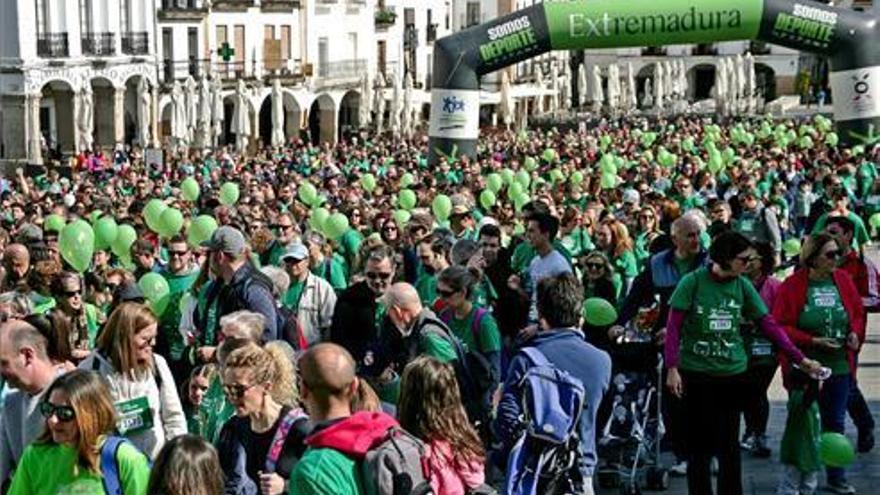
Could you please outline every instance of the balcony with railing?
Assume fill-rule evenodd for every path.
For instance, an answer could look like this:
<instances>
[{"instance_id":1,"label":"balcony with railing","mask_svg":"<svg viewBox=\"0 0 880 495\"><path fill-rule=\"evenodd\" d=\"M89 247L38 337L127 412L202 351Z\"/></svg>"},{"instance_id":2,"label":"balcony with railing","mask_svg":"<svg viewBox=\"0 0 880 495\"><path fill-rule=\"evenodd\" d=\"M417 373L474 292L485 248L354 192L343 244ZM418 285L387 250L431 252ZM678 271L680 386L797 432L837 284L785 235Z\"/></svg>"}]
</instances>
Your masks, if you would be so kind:
<instances>
[{"instance_id":1,"label":"balcony with railing","mask_svg":"<svg viewBox=\"0 0 880 495\"><path fill-rule=\"evenodd\" d=\"M197 21L202 19L207 13L207 9L202 0L162 0L160 8L158 12L158 19L166 21Z\"/></svg>"},{"instance_id":2,"label":"balcony with railing","mask_svg":"<svg viewBox=\"0 0 880 495\"><path fill-rule=\"evenodd\" d=\"M274 12L285 13L301 7L301 0L262 0L260 6L262 12Z\"/></svg>"},{"instance_id":3,"label":"balcony with railing","mask_svg":"<svg viewBox=\"0 0 880 495\"><path fill-rule=\"evenodd\" d=\"M109 32L102 32L100 33L85 33L82 38L82 52L86 55L101 56L114 54L116 50L115 43L115 33Z\"/></svg>"},{"instance_id":4,"label":"balcony with railing","mask_svg":"<svg viewBox=\"0 0 880 495\"><path fill-rule=\"evenodd\" d=\"M214 0L212 7L213 10L230 11L243 11L255 5L255 0Z\"/></svg>"},{"instance_id":5,"label":"balcony with railing","mask_svg":"<svg viewBox=\"0 0 880 495\"><path fill-rule=\"evenodd\" d=\"M38 56L46 58L61 58L69 56L69 52L68 33L46 33L38 35L37 48Z\"/></svg>"},{"instance_id":6,"label":"balcony with railing","mask_svg":"<svg viewBox=\"0 0 880 495\"><path fill-rule=\"evenodd\" d=\"M226 82L244 78L251 80L262 78L268 80L272 78L280 78L285 82L295 83L304 80L303 67L299 59L285 59L281 61L263 61L257 64L252 61L231 60L227 62L221 60L213 62L209 59L199 59L193 58L186 60L163 60L161 67L162 83L171 85L175 80L182 80L190 76L197 80L206 75L213 77L219 77Z\"/></svg>"},{"instance_id":7,"label":"balcony with railing","mask_svg":"<svg viewBox=\"0 0 880 495\"><path fill-rule=\"evenodd\" d=\"M147 32L127 32L122 35L122 52L131 55L147 55L149 48L149 40Z\"/></svg>"},{"instance_id":8,"label":"balcony with railing","mask_svg":"<svg viewBox=\"0 0 880 495\"><path fill-rule=\"evenodd\" d=\"M692 55L699 56L713 56L718 55L718 48L716 44L712 43L704 43L698 44L692 49Z\"/></svg>"},{"instance_id":9,"label":"balcony with railing","mask_svg":"<svg viewBox=\"0 0 880 495\"><path fill-rule=\"evenodd\" d=\"M337 79L358 78L367 71L367 59L348 59L323 63L318 65L318 77L326 79Z\"/></svg>"}]
</instances>

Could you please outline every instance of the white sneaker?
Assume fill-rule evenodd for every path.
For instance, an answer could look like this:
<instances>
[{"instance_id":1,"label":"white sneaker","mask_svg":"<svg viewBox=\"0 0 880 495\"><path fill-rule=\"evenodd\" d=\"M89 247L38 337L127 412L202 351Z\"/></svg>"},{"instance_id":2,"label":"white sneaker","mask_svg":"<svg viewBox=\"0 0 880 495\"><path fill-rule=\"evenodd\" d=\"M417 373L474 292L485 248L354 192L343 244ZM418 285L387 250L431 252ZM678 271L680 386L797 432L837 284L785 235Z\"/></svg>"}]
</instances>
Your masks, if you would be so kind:
<instances>
[{"instance_id":1,"label":"white sneaker","mask_svg":"<svg viewBox=\"0 0 880 495\"><path fill-rule=\"evenodd\" d=\"M687 469L688 465L687 461L681 460L676 460L676 462L669 467L668 471L671 475L680 476L687 476Z\"/></svg>"},{"instance_id":2,"label":"white sneaker","mask_svg":"<svg viewBox=\"0 0 880 495\"><path fill-rule=\"evenodd\" d=\"M856 493L855 487L846 482L840 482L836 483L828 483L824 488L824 490L833 493L843 495L852 495Z\"/></svg>"}]
</instances>

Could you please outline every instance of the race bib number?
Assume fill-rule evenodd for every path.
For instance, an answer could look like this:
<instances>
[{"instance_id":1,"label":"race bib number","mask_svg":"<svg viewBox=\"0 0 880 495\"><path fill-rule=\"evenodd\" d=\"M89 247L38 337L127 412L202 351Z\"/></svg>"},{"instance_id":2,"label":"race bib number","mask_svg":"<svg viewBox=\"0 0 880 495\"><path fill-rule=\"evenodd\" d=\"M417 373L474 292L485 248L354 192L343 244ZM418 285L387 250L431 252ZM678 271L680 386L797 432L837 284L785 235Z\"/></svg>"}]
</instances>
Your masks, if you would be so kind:
<instances>
[{"instance_id":1,"label":"race bib number","mask_svg":"<svg viewBox=\"0 0 880 495\"><path fill-rule=\"evenodd\" d=\"M709 330L714 331L730 331L733 327L733 322L732 318L712 318L709 322Z\"/></svg>"},{"instance_id":2,"label":"race bib number","mask_svg":"<svg viewBox=\"0 0 880 495\"><path fill-rule=\"evenodd\" d=\"M750 219L743 219L745 220L741 220L739 226L739 230L743 232L752 232L754 229L754 220Z\"/></svg>"},{"instance_id":3,"label":"race bib number","mask_svg":"<svg viewBox=\"0 0 880 495\"><path fill-rule=\"evenodd\" d=\"M836 298L833 296L819 296L814 299L816 307L828 308L836 306Z\"/></svg>"},{"instance_id":4,"label":"race bib number","mask_svg":"<svg viewBox=\"0 0 880 495\"><path fill-rule=\"evenodd\" d=\"M772 344L768 342L754 342L751 346L750 350L750 354L757 357L768 356L773 355L773 351Z\"/></svg>"},{"instance_id":5,"label":"race bib number","mask_svg":"<svg viewBox=\"0 0 880 495\"><path fill-rule=\"evenodd\" d=\"M119 418L117 424L117 428L119 432L123 436L140 432L149 429L153 427L153 411L146 396L145 396L114 404Z\"/></svg>"}]
</instances>

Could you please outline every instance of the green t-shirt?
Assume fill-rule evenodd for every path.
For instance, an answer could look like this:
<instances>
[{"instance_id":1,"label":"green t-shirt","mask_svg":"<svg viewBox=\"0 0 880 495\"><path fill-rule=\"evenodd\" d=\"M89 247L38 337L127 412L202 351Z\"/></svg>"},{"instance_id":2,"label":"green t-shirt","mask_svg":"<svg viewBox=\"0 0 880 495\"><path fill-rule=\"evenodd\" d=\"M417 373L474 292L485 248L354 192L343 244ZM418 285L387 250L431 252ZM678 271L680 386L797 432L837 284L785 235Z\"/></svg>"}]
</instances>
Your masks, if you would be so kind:
<instances>
[{"instance_id":1,"label":"green t-shirt","mask_svg":"<svg viewBox=\"0 0 880 495\"><path fill-rule=\"evenodd\" d=\"M614 273L612 277L617 299L621 299L625 294L625 281L635 278L638 274L639 270L635 255L632 250L628 250L612 260L612 265L614 269Z\"/></svg>"},{"instance_id":2,"label":"green t-shirt","mask_svg":"<svg viewBox=\"0 0 880 495\"><path fill-rule=\"evenodd\" d=\"M537 252L531 244L527 241L523 241L517 245L511 257L511 267L514 273L519 274L526 272L533 258L537 256ZM552 244L555 249L571 264L572 254L561 241L560 239L555 239Z\"/></svg>"},{"instance_id":3,"label":"green t-shirt","mask_svg":"<svg viewBox=\"0 0 880 495\"><path fill-rule=\"evenodd\" d=\"M168 302L165 310L159 320L159 330L168 341L171 354L170 359L179 360L187 345L179 330L181 316L180 301L189 292L192 285L198 276L200 271L196 270L182 275L176 275L169 273L162 274L169 286Z\"/></svg>"},{"instance_id":4,"label":"green t-shirt","mask_svg":"<svg viewBox=\"0 0 880 495\"><path fill-rule=\"evenodd\" d=\"M287 291L282 299L282 304L289 309L296 311L298 308L305 284L301 281L295 281L297 282L292 282Z\"/></svg>"},{"instance_id":5,"label":"green t-shirt","mask_svg":"<svg viewBox=\"0 0 880 495\"><path fill-rule=\"evenodd\" d=\"M234 408L227 400L222 387L222 381L219 375L213 376L213 378L199 408L199 417L202 418L202 429L200 433L202 437L212 444L216 444L221 430L226 421L232 417L235 413Z\"/></svg>"},{"instance_id":6,"label":"green t-shirt","mask_svg":"<svg viewBox=\"0 0 880 495\"><path fill-rule=\"evenodd\" d=\"M347 266L346 267L348 273L352 271L359 253L360 247L363 240L363 235L355 229L351 228L338 240L338 248L339 252L343 257Z\"/></svg>"},{"instance_id":7,"label":"green t-shirt","mask_svg":"<svg viewBox=\"0 0 880 495\"><path fill-rule=\"evenodd\" d=\"M344 259L339 255L334 253L332 257L326 258L319 264L311 269L312 273L328 282L334 290L341 290L347 287L348 276L346 272Z\"/></svg>"},{"instance_id":8,"label":"green t-shirt","mask_svg":"<svg viewBox=\"0 0 880 495\"><path fill-rule=\"evenodd\" d=\"M294 468L289 478L289 495L359 495L365 493L360 473L360 466L354 459L334 449L328 448L321 448L317 449L309 448Z\"/></svg>"},{"instance_id":9,"label":"green t-shirt","mask_svg":"<svg viewBox=\"0 0 880 495\"><path fill-rule=\"evenodd\" d=\"M498 294L488 277L483 276L481 280L474 284L471 296L471 302L476 306L484 308L490 308L493 302L498 299Z\"/></svg>"},{"instance_id":10,"label":"green t-shirt","mask_svg":"<svg viewBox=\"0 0 880 495\"><path fill-rule=\"evenodd\" d=\"M681 330L680 341L680 368L684 370L722 376L738 374L746 371L748 359L740 329L742 319L758 320L769 312L751 282L742 276L723 282L714 281L707 267L702 267L683 276L670 299L670 307L687 313Z\"/></svg>"},{"instance_id":11,"label":"green t-shirt","mask_svg":"<svg viewBox=\"0 0 880 495\"><path fill-rule=\"evenodd\" d=\"M849 220L853 222L855 228L852 242L852 246L855 250L868 243L870 239L867 229L862 218L850 211L846 216ZM827 220L829 216L827 213L821 215L814 226L812 234L822 233L825 229Z\"/></svg>"},{"instance_id":12,"label":"green t-shirt","mask_svg":"<svg viewBox=\"0 0 880 495\"><path fill-rule=\"evenodd\" d=\"M78 453L76 449L67 445L50 443L34 443L26 448L14 475L8 495L105 495L102 483L102 477L78 464ZM126 495L146 495L150 472L149 459L130 444L123 443L117 452L120 484Z\"/></svg>"},{"instance_id":13,"label":"green t-shirt","mask_svg":"<svg viewBox=\"0 0 880 495\"><path fill-rule=\"evenodd\" d=\"M432 306L437 297L437 276L434 274L425 273L419 277L416 282L415 287L422 303L427 306Z\"/></svg>"},{"instance_id":14,"label":"green t-shirt","mask_svg":"<svg viewBox=\"0 0 880 495\"><path fill-rule=\"evenodd\" d=\"M835 339L840 344L840 348L835 350L825 350L812 346L807 349L807 355L829 367L834 375L844 375L850 372L847 359L845 342L849 326L849 319L841 300L838 289L832 280L817 281L809 280L806 303L798 318L797 324L799 328L816 336Z\"/></svg>"},{"instance_id":15,"label":"green t-shirt","mask_svg":"<svg viewBox=\"0 0 880 495\"><path fill-rule=\"evenodd\" d=\"M574 258L578 258L585 255L590 251L594 249L594 245L588 233L580 227L577 227L568 234L560 239L560 245L564 247L570 254Z\"/></svg>"},{"instance_id":16,"label":"green t-shirt","mask_svg":"<svg viewBox=\"0 0 880 495\"><path fill-rule=\"evenodd\" d=\"M447 324L454 336L458 338L469 349L474 349L484 354L501 350L501 338L497 323L494 318L489 312L485 312L481 318L479 324L479 329L475 330L473 326L477 311L477 307L475 305L464 319L459 319L454 316L453 312L449 312L450 318ZM475 342L474 335L476 333L479 342Z\"/></svg>"}]
</instances>

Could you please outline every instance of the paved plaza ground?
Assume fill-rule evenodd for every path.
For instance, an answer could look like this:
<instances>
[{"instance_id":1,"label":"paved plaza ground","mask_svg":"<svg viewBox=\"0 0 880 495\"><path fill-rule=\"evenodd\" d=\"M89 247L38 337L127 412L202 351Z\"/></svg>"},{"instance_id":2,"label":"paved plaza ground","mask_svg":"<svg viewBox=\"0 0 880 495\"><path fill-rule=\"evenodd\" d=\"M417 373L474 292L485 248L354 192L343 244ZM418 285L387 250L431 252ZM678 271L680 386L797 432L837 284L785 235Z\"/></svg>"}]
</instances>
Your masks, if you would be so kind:
<instances>
[{"instance_id":1,"label":"paved plaza ground","mask_svg":"<svg viewBox=\"0 0 880 495\"><path fill-rule=\"evenodd\" d=\"M765 460L752 458L743 453L743 476L744 494L749 495L771 495L775 493L775 488L779 478L779 469L778 450L785 422L786 412L785 403L787 396L782 386L779 372L770 388L771 414L768 434L774 457ZM871 314L869 318L867 341L860 355L859 383L875 417L880 425L880 314ZM880 444L871 453L858 455L856 460L849 470L849 480L861 495L880 495ZM672 478L670 489L665 492L670 495L687 495L686 480L682 477ZM848 420L847 435L855 445L856 428ZM869 257L880 265L880 253L876 248L869 251ZM618 490L605 490L597 489L597 494L608 495L618 493Z\"/></svg>"}]
</instances>

